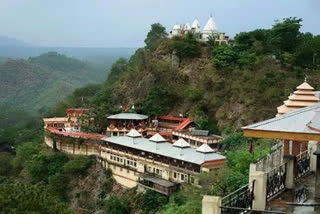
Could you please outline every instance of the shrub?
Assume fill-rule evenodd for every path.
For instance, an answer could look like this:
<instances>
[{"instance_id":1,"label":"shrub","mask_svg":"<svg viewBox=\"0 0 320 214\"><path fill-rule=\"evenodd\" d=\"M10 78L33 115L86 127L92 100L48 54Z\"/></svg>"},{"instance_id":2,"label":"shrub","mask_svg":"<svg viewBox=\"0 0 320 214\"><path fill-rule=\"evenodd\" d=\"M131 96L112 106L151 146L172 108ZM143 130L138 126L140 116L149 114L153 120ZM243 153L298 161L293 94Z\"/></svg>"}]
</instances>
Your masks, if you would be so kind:
<instances>
[{"instance_id":1,"label":"shrub","mask_svg":"<svg viewBox=\"0 0 320 214\"><path fill-rule=\"evenodd\" d=\"M68 173L77 174L85 174L87 170L91 165L93 163L93 159L89 157L80 155L76 155L78 156L75 156L68 162L64 165L64 171Z\"/></svg>"},{"instance_id":2,"label":"shrub","mask_svg":"<svg viewBox=\"0 0 320 214\"><path fill-rule=\"evenodd\" d=\"M173 46L176 52L176 54L180 59L187 58L193 58L198 57L201 55L201 51L200 44L196 39L194 34L192 33L188 33L188 34L184 36L182 40L181 39L174 41Z\"/></svg>"},{"instance_id":3,"label":"shrub","mask_svg":"<svg viewBox=\"0 0 320 214\"><path fill-rule=\"evenodd\" d=\"M221 45L213 49L213 65L217 68L227 68L232 66L236 63L238 58L237 54L231 46L227 45Z\"/></svg>"},{"instance_id":4,"label":"shrub","mask_svg":"<svg viewBox=\"0 0 320 214\"><path fill-rule=\"evenodd\" d=\"M109 214L128 214L130 213L128 205L128 200L125 198L120 198L120 197L116 195L113 195L106 201L104 210Z\"/></svg>"}]
</instances>

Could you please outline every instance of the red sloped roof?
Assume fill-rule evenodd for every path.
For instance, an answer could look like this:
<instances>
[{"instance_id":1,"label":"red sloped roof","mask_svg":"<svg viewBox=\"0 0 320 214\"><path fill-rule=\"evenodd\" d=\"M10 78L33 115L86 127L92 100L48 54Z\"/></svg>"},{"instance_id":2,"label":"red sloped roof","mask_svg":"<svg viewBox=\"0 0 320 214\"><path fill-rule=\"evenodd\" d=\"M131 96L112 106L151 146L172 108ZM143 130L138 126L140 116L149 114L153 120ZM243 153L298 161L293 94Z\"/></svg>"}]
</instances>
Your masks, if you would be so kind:
<instances>
[{"instance_id":1,"label":"red sloped roof","mask_svg":"<svg viewBox=\"0 0 320 214\"><path fill-rule=\"evenodd\" d=\"M93 134L78 132L63 132L56 129L52 127L47 127L46 129L52 133L63 136L67 137L80 138L91 139L96 140L100 140L106 136L99 134Z\"/></svg>"},{"instance_id":2,"label":"red sloped roof","mask_svg":"<svg viewBox=\"0 0 320 214\"><path fill-rule=\"evenodd\" d=\"M79 108L70 108L66 110L66 113L69 114L83 114L89 111L87 110L89 109Z\"/></svg>"},{"instance_id":3,"label":"red sloped roof","mask_svg":"<svg viewBox=\"0 0 320 214\"><path fill-rule=\"evenodd\" d=\"M167 115L162 115L164 116L158 116L158 119L164 120L168 120L182 122L187 119L189 118L184 118L171 116Z\"/></svg>"},{"instance_id":4,"label":"red sloped roof","mask_svg":"<svg viewBox=\"0 0 320 214\"><path fill-rule=\"evenodd\" d=\"M192 124L192 120L188 118L186 119L173 130L178 131L183 129L189 125L191 122Z\"/></svg>"}]
</instances>

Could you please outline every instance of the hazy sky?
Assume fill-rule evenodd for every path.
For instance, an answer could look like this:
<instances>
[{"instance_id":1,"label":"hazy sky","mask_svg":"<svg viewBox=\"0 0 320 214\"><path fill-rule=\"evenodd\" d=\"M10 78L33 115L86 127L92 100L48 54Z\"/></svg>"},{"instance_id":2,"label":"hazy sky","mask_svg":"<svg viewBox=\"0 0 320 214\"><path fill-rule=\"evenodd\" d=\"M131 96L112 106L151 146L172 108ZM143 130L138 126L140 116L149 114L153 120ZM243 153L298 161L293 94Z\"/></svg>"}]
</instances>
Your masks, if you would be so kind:
<instances>
[{"instance_id":1,"label":"hazy sky","mask_svg":"<svg viewBox=\"0 0 320 214\"><path fill-rule=\"evenodd\" d=\"M169 32L174 23L192 22L193 18L198 18L202 28L211 13L217 23L219 30L233 36L238 32L252 30L258 28L270 28L276 19L295 16L303 19L303 31L308 31L320 35L320 0L0 0L0 35L16 38L35 45L48 46L70 46L93 47L138 47L143 45L143 41L152 23L159 22L165 26Z\"/></svg>"}]
</instances>

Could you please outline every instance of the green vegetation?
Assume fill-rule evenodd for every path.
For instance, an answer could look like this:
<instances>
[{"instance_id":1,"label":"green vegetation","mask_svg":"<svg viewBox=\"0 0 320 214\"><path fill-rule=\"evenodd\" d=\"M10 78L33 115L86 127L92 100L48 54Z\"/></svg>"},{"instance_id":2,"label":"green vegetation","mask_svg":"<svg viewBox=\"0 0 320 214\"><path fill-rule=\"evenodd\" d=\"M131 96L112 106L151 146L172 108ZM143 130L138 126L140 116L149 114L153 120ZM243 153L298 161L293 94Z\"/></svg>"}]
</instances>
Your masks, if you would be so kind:
<instances>
[{"instance_id":1,"label":"green vegetation","mask_svg":"<svg viewBox=\"0 0 320 214\"><path fill-rule=\"evenodd\" d=\"M50 214L57 214L55 213L67 214L72 213L66 204L62 202L57 198L52 195L46 191L44 187L27 184L15 183L9 183L7 184L0 184L0 212L8 214L21 214L28 213L41 214L45 213Z\"/></svg>"},{"instance_id":2,"label":"green vegetation","mask_svg":"<svg viewBox=\"0 0 320 214\"><path fill-rule=\"evenodd\" d=\"M271 29L261 29L248 32L242 32L236 35L234 45L219 45L212 41L208 43L201 43L196 40L197 35L187 34L183 37L176 37L172 39L165 38L163 28L157 24L153 26L146 40L147 47L138 49L134 55L127 61L123 59L118 60L112 67L109 78L99 86L95 87L94 96L88 96L84 93L71 95L61 106L73 106L68 100L78 100L82 96L87 101L83 104L79 103L75 105L93 108L92 115L97 124L89 130L100 131L105 124L104 115L120 112L123 106L130 106L135 105L135 112L151 115L183 113L197 121L200 127L208 129L218 134L226 128L231 126L232 131L238 130L241 126L272 117L276 114L276 109L298 85L302 83L306 74L310 84L316 88L320 79L319 72L320 62L319 58L320 54L319 36L300 32L301 20L296 18L289 18L275 23Z\"/></svg>"},{"instance_id":3,"label":"green vegetation","mask_svg":"<svg viewBox=\"0 0 320 214\"><path fill-rule=\"evenodd\" d=\"M269 118L276 114L276 109L307 75L309 84L319 89L320 71L320 36L300 32L301 20L296 18L289 18L277 22L269 29L262 29L236 34L234 45L217 45L213 38L207 44L197 41L197 35L189 34L171 39L166 38L165 28L159 24L153 24L145 41L146 47L138 49L129 60L120 59L112 66L109 78L99 85L102 76L92 74L92 70L85 63L53 53L26 60L8 60L0 65L1 78L0 82L1 100L6 106L0 108L0 209L6 208L5 213L20 213L30 206L30 212L38 213L69 213L65 203L73 200L72 193L77 199L79 207L93 211L99 210L106 213L116 214L134 213L187 214L200 213L202 194L225 195L248 183L249 164L266 155L270 150L273 141L254 141L245 137L238 131L241 126ZM101 174L105 179L99 180L99 191L95 192L87 189L72 192L78 180L88 181L82 177L89 176L88 170L92 170L94 162L90 157L76 156L72 157L47 149L43 144L42 126L40 118L31 117L20 108L7 108L12 104L17 107L34 106L42 116L63 116L67 107L81 107L90 108L89 118L94 118L94 123L85 129L94 132L101 132L106 124L106 115L123 111L123 109L134 105L135 109L129 110L149 115L170 114L176 115L181 113L193 119L200 129L208 129L218 134L223 133L226 137L222 144L225 148L224 153L228 159L226 166L220 170L201 174L199 183L204 187L200 189L193 186L183 185L181 190L169 198L150 191L142 193L135 188L114 193L114 182L110 169ZM47 108L65 97L61 96L54 100L52 95L67 95L76 87L89 83L95 83L77 89L52 109ZM16 194L19 188L24 192L23 197ZM252 141L254 152L248 151ZM39 96L35 96L39 91L43 92ZM49 202L39 200L49 198ZM18 208L14 207L14 203L19 204ZM13 100L12 94L18 94Z\"/></svg>"},{"instance_id":4,"label":"green vegetation","mask_svg":"<svg viewBox=\"0 0 320 214\"><path fill-rule=\"evenodd\" d=\"M52 106L62 100L76 88L83 86L89 83L99 83L105 79L107 74L105 70L96 70L91 64L85 63L79 60L67 57L54 52L52 52L36 57L30 58L26 60L19 59L15 60L7 60L6 62L0 63L0 73L1 77L0 82L0 104L7 106L12 106L22 108L27 111L34 113L38 111L45 112Z\"/></svg>"}]
</instances>

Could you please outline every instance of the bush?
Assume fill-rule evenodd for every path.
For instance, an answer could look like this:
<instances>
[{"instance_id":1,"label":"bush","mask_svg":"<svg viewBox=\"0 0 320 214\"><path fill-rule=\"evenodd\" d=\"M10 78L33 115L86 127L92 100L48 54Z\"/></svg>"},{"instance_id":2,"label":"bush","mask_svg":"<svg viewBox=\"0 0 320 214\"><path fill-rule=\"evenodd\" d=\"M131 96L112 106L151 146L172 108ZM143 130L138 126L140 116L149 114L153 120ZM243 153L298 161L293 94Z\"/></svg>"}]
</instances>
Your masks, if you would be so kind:
<instances>
[{"instance_id":1,"label":"bush","mask_svg":"<svg viewBox=\"0 0 320 214\"><path fill-rule=\"evenodd\" d=\"M128 200L125 198L120 198L120 197L116 195L112 195L106 202L104 210L109 214L128 214L130 213L128 205Z\"/></svg>"},{"instance_id":2,"label":"bush","mask_svg":"<svg viewBox=\"0 0 320 214\"><path fill-rule=\"evenodd\" d=\"M32 178L33 182L39 182L41 181L48 182L49 175L50 176L57 174L55 173L59 173L63 172L63 167L66 162L68 159L66 155L62 153L56 153L52 155L46 156L42 153L33 156L32 159L27 162L27 169Z\"/></svg>"},{"instance_id":3,"label":"bush","mask_svg":"<svg viewBox=\"0 0 320 214\"><path fill-rule=\"evenodd\" d=\"M213 65L217 68L227 68L232 66L236 64L238 58L237 54L231 46L227 45L221 45L213 49Z\"/></svg>"},{"instance_id":4,"label":"bush","mask_svg":"<svg viewBox=\"0 0 320 214\"><path fill-rule=\"evenodd\" d=\"M59 198L63 201L66 201L67 197L66 195L67 189L67 181L66 177L62 174L60 173L56 173L56 174L49 177L48 182L48 188L50 192L51 193Z\"/></svg>"},{"instance_id":5,"label":"bush","mask_svg":"<svg viewBox=\"0 0 320 214\"><path fill-rule=\"evenodd\" d=\"M92 158L86 156L78 155L77 156L73 156L73 158L68 162L64 165L64 170L66 173L79 174L85 174L87 170L92 164L94 162Z\"/></svg>"},{"instance_id":6,"label":"bush","mask_svg":"<svg viewBox=\"0 0 320 214\"><path fill-rule=\"evenodd\" d=\"M177 40L173 42L173 46L176 52L176 54L180 59L187 58L192 58L199 57L201 54L201 49L200 44L196 39L194 34L192 33L188 33L188 34L184 36L182 40L180 39Z\"/></svg>"},{"instance_id":7,"label":"bush","mask_svg":"<svg viewBox=\"0 0 320 214\"><path fill-rule=\"evenodd\" d=\"M235 149L236 148L240 147L244 145L248 145L249 143L249 138L245 137L242 133L238 132L237 132L235 133L234 133L225 138L221 143L221 145L225 145L225 150Z\"/></svg>"}]
</instances>

